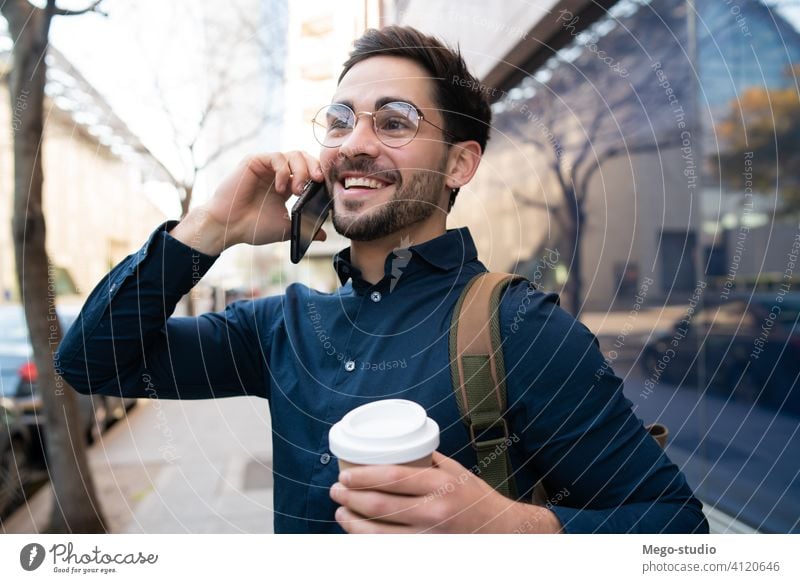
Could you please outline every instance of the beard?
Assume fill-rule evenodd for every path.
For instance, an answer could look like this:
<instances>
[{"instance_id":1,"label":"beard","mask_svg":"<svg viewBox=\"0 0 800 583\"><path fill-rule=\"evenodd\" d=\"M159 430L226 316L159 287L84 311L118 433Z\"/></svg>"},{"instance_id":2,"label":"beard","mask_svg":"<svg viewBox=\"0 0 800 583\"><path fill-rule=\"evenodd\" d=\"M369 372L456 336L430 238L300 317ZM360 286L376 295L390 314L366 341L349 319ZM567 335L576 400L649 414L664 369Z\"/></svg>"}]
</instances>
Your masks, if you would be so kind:
<instances>
[{"instance_id":1,"label":"beard","mask_svg":"<svg viewBox=\"0 0 800 583\"><path fill-rule=\"evenodd\" d=\"M395 190L391 200L367 211L361 217L337 213L333 204L332 222L337 233L353 241L370 241L385 237L429 218L436 210L440 210L438 202L445 184L445 176L444 172L447 160L446 151L438 168L415 172L406 185L399 181L394 182ZM362 201L348 201L343 203L346 211L356 211L366 204Z\"/></svg>"}]
</instances>

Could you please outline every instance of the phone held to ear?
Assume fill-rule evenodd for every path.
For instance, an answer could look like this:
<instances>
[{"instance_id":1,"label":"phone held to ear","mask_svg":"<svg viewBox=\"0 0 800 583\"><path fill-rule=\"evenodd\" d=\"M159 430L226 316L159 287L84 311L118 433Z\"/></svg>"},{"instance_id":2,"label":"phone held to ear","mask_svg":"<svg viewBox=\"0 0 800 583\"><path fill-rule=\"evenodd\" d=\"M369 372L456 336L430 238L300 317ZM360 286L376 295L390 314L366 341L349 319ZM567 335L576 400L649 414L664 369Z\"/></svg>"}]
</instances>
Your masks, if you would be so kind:
<instances>
[{"instance_id":1,"label":"phone held to ear","mask_svg":"<svg viewBox=\"0 0 800 583\"><path fill-rule=\"evenodd\" d=\"M324 182L316 182L308 180L299 198L291 210L291 246L290 257L292 262L296 264L300 262L330 213L332 202Z\"/></svg>"}]
</instances>

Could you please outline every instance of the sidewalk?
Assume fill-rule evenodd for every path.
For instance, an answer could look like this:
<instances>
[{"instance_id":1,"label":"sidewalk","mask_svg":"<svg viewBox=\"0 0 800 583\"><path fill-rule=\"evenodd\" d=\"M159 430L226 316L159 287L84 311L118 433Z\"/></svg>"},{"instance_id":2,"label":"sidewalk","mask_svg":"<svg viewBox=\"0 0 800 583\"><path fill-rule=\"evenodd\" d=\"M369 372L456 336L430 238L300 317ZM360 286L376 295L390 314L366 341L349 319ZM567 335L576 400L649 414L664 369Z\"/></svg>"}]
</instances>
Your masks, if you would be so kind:
<instances>
[{"instance_id":1,"label":"sidewalk","mask_svg":"<svg viewBox=\"0 0 800 583\"><path fill-rule=\"evenodd\" d=\"M202 401L154 401L143 399L130 413L128 419L115 425L100 442L90 448L89 459L100 501L111 533L273 533L271 432L267 400L255 398L228 398ZM4 522L2 530L9 533L35 533L44 530L52 501L49 485L36 494L28 504Z\"/></svg>"}]
</instances>

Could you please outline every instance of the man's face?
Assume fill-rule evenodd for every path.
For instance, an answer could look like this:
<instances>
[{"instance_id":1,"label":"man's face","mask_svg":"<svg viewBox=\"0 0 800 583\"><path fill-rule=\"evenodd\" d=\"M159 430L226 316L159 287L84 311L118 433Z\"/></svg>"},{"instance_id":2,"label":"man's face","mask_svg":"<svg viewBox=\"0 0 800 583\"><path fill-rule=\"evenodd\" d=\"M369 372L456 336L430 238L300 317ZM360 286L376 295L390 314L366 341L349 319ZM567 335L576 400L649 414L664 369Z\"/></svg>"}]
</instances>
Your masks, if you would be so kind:
<instances>
[{"instance_id":1,"label":"man's face","mask_svg":"<svg viewBox=\"0 0 800 583\"><path fill-rule=\"evenodd\" d=\"M371 117L360 114L355 128L341 145L335 148L321 148L320 161L326 175L327 186L334 199L333 222L336 231L351 240L366 241L380 238L425 220L436 212L445 212L438 207L444 191L446 163L449 147L441 130L421 120L418 133L410 143L398 148L388 147L377 138ZM417 107L429 121L440 127L445 126L441 113L436 109L432 95L433 86L425 69L410 60L398 57L376 56L356 64L343 78L333 98L332 103L344 103L356 112L375 112L388 97L393 101L404 101ZM367 185L354 180L360 176L374 181Z\"/></svg>"}]
</instances>

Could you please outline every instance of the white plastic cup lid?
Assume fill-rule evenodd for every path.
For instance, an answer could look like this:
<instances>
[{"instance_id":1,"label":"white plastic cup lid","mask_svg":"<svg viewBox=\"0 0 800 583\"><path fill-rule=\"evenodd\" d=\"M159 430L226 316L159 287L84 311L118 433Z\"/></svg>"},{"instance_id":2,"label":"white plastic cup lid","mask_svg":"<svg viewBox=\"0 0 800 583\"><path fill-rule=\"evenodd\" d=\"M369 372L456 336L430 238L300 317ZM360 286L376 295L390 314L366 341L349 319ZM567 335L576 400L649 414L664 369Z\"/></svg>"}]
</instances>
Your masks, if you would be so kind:
<instances>
[{"instance_id":1,"label":"white plastic cup lid","mask_svg":"<svg viewBox=\"0 0 800 583\"><path fill-rule=\"evenodd\" d=\"M334 424L329 433L329 444L331 452L340 459L356 464L403 464L421 459L435 451L439 444L439 428L437 423L428 417L424 408L418 404L410 401L398 399L387 399L366 404L350 411L338 423Z\"/></svg>"}]
</instances>

